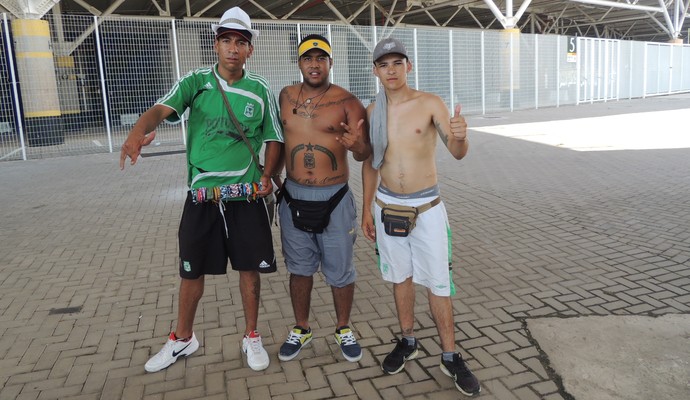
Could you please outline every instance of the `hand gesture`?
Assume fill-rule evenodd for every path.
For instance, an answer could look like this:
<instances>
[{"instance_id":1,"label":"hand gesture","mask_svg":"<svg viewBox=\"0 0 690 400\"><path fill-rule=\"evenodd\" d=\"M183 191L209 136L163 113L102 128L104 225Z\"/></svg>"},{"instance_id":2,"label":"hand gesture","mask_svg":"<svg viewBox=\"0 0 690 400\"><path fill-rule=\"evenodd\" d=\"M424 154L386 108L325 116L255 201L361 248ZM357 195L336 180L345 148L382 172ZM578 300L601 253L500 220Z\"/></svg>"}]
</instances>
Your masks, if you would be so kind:
<instances>
[{"instance_id":1,"label":"hand gesture","mask_svg":"<svg viewBox=\"0 0 690 400\"><path fill-rule=\"evenodd\" d=\"M135 165L141 152L141 148L150 144L155 139L156 132L154 131L142 136L130 133L123 145L121 150L120 161L120 167L122 171L125 165L125 161L128 156L131 160L131 165Z\"/></svg>"},{"instance_id":2,"label":"hand gesture","mask_svg":"<svg viewBox=\"0 0 690 400\"><path fill-rule=\"evenodd\" d=\"M355 126L351 126L341 121L341 125L345 131L343 135L336 137L336 140L349 150L356 153L361 153L366 151L366 144L364 138L363 126L364 124L364 119L360 119Z\"/></svg>"},{"instance_id":3,"label":"hand gesture","mask_svg":"<svg viewBox=\"0 0 690 400\"><path fill-rule=\"evenodd\" d=\"M467 139L467 124L464 118L461 114L461 105L457 104L455 107L454 114L450 120L451 133L455 139L462 141Z\"/></svg>"}]
</instances>

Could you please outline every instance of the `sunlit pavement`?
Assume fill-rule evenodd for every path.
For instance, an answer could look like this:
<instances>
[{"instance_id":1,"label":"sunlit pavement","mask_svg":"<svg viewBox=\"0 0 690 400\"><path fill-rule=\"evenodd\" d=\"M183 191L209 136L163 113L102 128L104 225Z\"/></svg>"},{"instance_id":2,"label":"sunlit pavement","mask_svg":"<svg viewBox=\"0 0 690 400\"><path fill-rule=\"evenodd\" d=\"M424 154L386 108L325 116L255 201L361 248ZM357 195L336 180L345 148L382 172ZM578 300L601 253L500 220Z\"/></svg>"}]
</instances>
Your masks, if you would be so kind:
<instances>
[{"instance_id":1,"label":"sunlit pavement","mask_svg":"<svg viewBox=\"0 0 690 400\"><path fill-rule=\"evenodd\" d=\"M690 95L524 111L487 116L469 115L471 149L465 160L457 161L439 147L438 177L453 232L454 278L459 293L453 298L457 347L482 382L484 399L633 399L616 387L618 374L642 373L639 379L660 398L690 398L688 364L681 347L687 348L687 318L690 307L690 150L687 145ZM208 278L194 328L202 346L195 354L158 373L144 373L143 365L162 345L177 317L177 231L185 193L184 154L155 155L171 149L159 147L148 149L149 158L120 172L117 153L0 163L0 255L0 399L397 399L456 399L460 397L451 380L438 369L440 346L423 288L417 290L416 333L420 340L420 354L399 375L383 375L378 362L394 347L390 342L399 332L391 287L380 279L373 245L360 236L355 249L358 278L351 323L365 354L357 364L345 361L333 340L334 316L331 292L319 276L315 281L312 303L313 342L292 362L279 362L277 352L293 323L284 260L279 256L279 272L263 279L259 328L272 361L268 369L257 373L248 368L239 347L244 321L236 273ZM626 341L625 319L662 317L673 322L681 344L659 347L658 359L648 360L629 350L628 357L607 367L585 358L585 368L568 364L568 351L590 354L592 344ZM362 197L358 162L351 164L351 186L358 200ZM644 346L655 347L654 334L666 334L652 321ZM656 376L668 361L677 363L673 375ZM603 336L587 322L596 317L602 318ZM596 347L598 354L621 350L616 344ZM584 385L596 388L592 398L580 391ZM615 386L602 387L592 374ZM273 240L279 249L277 228Z\"/></svg>"}]
</instances>

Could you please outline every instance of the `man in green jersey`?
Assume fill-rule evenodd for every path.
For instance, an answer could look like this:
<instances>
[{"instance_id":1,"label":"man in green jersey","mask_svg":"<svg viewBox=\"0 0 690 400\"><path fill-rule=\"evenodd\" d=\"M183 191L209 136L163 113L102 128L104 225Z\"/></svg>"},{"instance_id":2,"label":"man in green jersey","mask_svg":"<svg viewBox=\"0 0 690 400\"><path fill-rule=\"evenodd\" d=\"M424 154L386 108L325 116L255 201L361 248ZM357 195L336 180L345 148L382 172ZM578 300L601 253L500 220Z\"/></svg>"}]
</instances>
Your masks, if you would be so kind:
<instances>
[{"instance_id":1,"label":"man in green jersey","mask_svg":"<svg viewBox=\"0 0 690 400\"><path fill-rule=\"evenodd\" d=\"M224 13L218 24L211 24L215 34L214 49L219 61L214 66L195 70L179 80L168 93L142 115L130 132L122 147L120 165L122 169L128 156L135 165L142 147L153 141L155 128L165 119L170 122L178 122L185 111L189 110L187 137L187 165L189 190L179 229L180 262L179 271L181 278L177 327L171 333L163 349L146 363L145 370L151 373L166 368L182 356L188 356L198 349L199 344L193 331L194 316L204 289L204 275L226 274L228 258L233 270L239 271L240 287L246 323L242 345L249 367L260 371L268 367L269 359L257 330L258 309L260 290L260 273L276 272L276 266L268 210L263 197L272 193L271 175L281 168L280 158L283 136L276 100L265 79L244 69L244 64L254 50L252 42L260 33L252 29L249 16L237 6ZM249 145L257 154L265 142L265 170L256 163ZM226 94L229 104L241 127L245 137L238 131L227 110L222 91Z\"/></svg>"}]
</instances>

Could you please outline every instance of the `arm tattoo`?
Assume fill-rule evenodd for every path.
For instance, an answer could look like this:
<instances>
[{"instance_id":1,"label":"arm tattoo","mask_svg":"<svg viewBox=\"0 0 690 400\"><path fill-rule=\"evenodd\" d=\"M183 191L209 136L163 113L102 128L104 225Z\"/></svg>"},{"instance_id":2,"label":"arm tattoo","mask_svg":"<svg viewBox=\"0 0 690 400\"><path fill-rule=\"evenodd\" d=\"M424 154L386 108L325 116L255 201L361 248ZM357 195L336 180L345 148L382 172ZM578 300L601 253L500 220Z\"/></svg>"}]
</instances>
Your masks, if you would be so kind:
<instances>
[{"instance_id":1,"label":"arm tattoo","mask_svg":"<svg viewBox=\"0 0 690 400\"><path fill-rule=\"evenodd\" d=\"M446 147L448 146L448 136L443 130L440 123L434 118L433 120L435 127L439 134L443 142Z\"/></svg>"}]
</instances>

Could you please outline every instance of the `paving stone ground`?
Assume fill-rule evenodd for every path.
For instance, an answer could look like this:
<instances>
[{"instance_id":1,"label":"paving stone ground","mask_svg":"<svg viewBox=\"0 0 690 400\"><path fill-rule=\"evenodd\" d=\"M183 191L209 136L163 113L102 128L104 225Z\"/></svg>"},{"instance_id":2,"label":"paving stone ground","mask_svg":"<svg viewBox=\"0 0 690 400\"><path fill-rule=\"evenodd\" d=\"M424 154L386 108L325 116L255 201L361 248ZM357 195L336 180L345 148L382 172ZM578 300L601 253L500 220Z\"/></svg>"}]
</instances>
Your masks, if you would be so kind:
<instances>
[{"instance_id":1,"label":"paving stone ground","mask_svg":"<svg viewBox=\"0 0 690 400\"><path fill-rule=\"evenodd\" d=\"M240 341L244 323L236 273L208 278L194 329L202 345L197 353L156 374L144 373L143 364L160 348L177 317L177 232L185 191L184 154L148 156L133 168L120 172L116 153L0 163L0 399L333 399L455 399L462 396L438 367L440 346L423 289L417 289L416 331L421 341L420 355L401 374L385 376L378 366L399 330L390 285L380 280L372 244L360 236L355 247L358 279L351 321L365 353L360 363L345 362L333 340L334 312L330 289L317 276L312 302L313 342L292 362L279 362L276 353L293 322L283 258L279 257L279 272L263 279L259 327L272 363L265 372L250 371L241 355ZM444 152L439 153L440 186L453 229L454 277L459 292L453 299L458 346L483 385L481 399L573 399L527 330L525 319L560 316L689 314L690 299L690 149L581 152L471 130L471 150L466 159L457 162ZM469 118L470 127L640 112L644 110L690 109L689 94ZM351 185L358 199L362 198L358 163L352 163ZM605 129L625 129L654 141L654 131L635 132L635 126L601 126ZM687 121L676 134L690 135ZM277 228L273 238L279 249Z\"/></svg>"}]
</instances>

